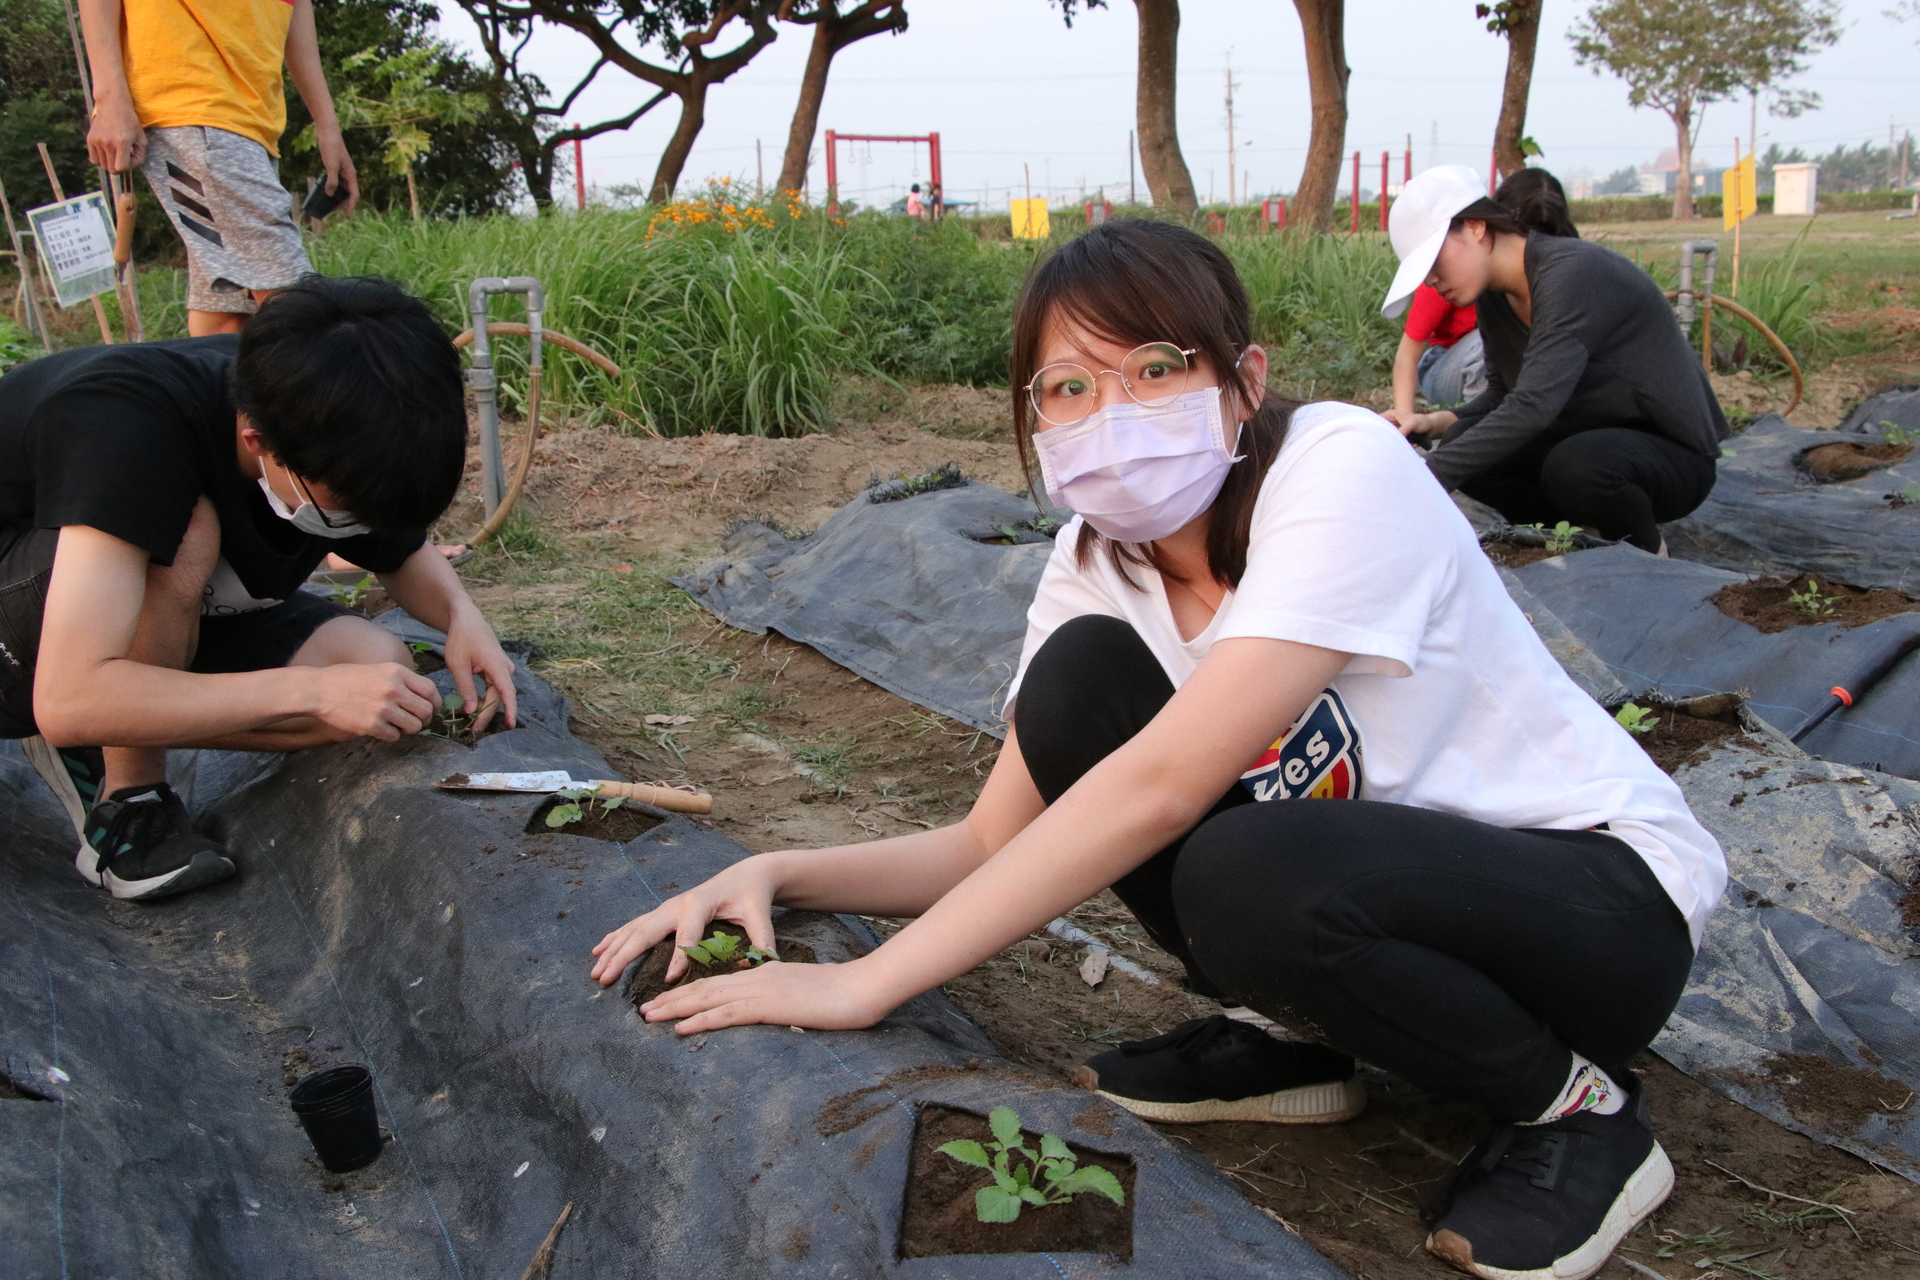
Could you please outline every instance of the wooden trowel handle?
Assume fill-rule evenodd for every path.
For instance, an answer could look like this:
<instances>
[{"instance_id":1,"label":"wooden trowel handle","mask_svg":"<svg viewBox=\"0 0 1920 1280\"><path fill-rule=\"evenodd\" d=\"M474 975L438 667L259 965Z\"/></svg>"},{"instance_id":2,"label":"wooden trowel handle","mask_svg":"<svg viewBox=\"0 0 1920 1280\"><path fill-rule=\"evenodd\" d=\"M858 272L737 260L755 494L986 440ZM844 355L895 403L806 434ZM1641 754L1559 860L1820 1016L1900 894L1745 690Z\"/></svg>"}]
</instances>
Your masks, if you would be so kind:
<instances>
[{"instance_id":1,"label":"wooden trowel handle","mask_svg":"<svg viewBox=\"0 0 1920 1280\"><path fill-rule=\"evenodd\" d=\"M138 203L136 195L129 191L122 194L116 203L117 217L116 238L113 257L116 264L124 266L131 260L133 240Z\"/></svg>"},{"instance_id":2,"label":"wooden trowel handle","mask_svg":"<svg viewBox=\"0 0 1920 1280\"><path fill-rule=\"evenodd\" d=\"M712 797L704 793L692 793L676 789L612 780L596 780L583 785L596 788L596 795L604 797L619 797L651 805L668 811L701 815L710 814L712 807Z\"/></svg>"}]
</instances>

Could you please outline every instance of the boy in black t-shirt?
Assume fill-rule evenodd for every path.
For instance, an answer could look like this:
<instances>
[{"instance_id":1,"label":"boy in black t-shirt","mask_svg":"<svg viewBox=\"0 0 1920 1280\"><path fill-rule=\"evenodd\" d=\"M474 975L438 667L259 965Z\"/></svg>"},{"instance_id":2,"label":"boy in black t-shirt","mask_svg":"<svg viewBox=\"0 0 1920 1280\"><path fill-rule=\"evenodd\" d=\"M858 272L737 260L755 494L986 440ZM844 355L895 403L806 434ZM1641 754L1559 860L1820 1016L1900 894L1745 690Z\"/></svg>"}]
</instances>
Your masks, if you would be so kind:
<instances>
[{"instance_id":1,"label":"boy in black t-shirt","mask_svg":"<svg viewBox=\"0 0 1920 1280\"><path fill-rule=\"evenodd\" d=\"M418 732L432 716L438 694L391 632L297 588L330 550L373 571L396 603L447 634L446 662L469 711L476 707L475 675L500 694L509 726L516 716L510 662L453 571L423 532L452 502L464 468L466 421L457 354L423 304L383 280L307 277L266 303L241 335L70 350L23 365L0 379L0 737L19 737L80 828L79 872L123 899L153 899L224 879L235 871L223 848L193 832L183 804L164 781L168 747L289 750L367 735L387 741Z\"/></svg>"}]
</instances>

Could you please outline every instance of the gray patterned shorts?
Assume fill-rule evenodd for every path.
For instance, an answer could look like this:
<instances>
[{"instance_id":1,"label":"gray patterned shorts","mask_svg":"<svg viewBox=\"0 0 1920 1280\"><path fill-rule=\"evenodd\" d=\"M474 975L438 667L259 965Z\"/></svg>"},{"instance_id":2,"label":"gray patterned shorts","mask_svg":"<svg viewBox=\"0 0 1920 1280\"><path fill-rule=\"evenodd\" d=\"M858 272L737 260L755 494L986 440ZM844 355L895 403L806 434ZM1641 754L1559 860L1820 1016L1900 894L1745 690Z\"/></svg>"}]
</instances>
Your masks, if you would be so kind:
<instances>
[{"instance_id":1,"label":"gray patterned shorts","mask_svg":"<svg viewBox=\"0 0 1920 1280\"><path fill-rule=\"evenodd\" d=\"M257 308L248 291L289 286L312 269L292 213L292 197L280 183L277 163L258 142L225 130L202 125L148 129L143 173L182 238L188 257L188 306L190 310L248 314Z\"/></svg>"}]
</instances>

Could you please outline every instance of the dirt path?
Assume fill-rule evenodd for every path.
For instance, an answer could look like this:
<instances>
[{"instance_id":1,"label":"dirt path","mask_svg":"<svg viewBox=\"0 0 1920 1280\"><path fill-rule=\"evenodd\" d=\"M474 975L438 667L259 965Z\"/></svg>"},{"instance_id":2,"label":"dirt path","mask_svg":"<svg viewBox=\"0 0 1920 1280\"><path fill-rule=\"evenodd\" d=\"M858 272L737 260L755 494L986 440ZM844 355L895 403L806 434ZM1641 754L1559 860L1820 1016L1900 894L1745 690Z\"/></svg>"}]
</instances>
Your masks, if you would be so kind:
<instances>
[{"instance_id":1,"label":"dirt path","mask_svg":"<svg viewBox=\"0 0 1920 1280\"><path fill-rule=\"evenodd\" d=\"M878 476L920 473L952 460L970 475L1013 488L1018 460L997 423L1004 402L992 394L946 388L902 394L879 388L850 404L838 434L782 442L716 436L665 442L570 431L543 443L529 498L531 521L464 571L503 635L533 637L542 647L541 671L576 699L575 730L632 779L698 782L716 794L715 826L753 851L865 840L955 821L975 796L998 750L995 740L898 699L798 644L721 627L661 578L709 555L729 521L751 516L811 528ZM1680 1174L1670 1203L1626 1243L1625 1256L1663 1277L1852 1280L1920 1266L1920 1194L1902 1178L1782 1129L1713 1093L1648 1055L1640 1062L1661 1136ZM1417 1206L1479 1134L1477 1116L1371 1072L1369 1112L1349 1124L1320 1128L1226 1124L1163 1127L1234 1177L1252 1201L1282 1219L1354 1276L1382 1280L1452 1274L1422 1251ZM1073 921L1158 978L1154 986L1114 969L1094 988L1079 977L1085 949L1037 934L947 985L950 995L984 1024L1010 1057L1064 1078L1083 1059L1118 1041L1152 1035L1214 1006L1181 990L1179 965L1151 944L1118 901L1104 894L1074 912ZM1846 1206L1853 1217L1748 1190L1712 1164L1782 1193ZM1645 1280L1616 1257L1601 1274L1607 1280ZM694 717L686 724L645 724L646 715Z\"/></svg>"}]
</instances>

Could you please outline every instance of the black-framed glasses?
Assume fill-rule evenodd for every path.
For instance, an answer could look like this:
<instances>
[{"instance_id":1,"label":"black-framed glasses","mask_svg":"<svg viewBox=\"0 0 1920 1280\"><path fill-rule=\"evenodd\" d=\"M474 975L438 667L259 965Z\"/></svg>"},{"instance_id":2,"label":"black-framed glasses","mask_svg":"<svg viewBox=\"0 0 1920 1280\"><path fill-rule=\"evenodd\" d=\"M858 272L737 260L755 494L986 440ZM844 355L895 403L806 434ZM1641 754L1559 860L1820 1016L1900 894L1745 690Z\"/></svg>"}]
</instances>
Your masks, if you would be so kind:
<instances>
[{"instance_id":1,"label":"black-framed glasses","mask_svg":"<svg viewBox=\"0 0 1920 1280\"><path fill-rule=\"evenodd\" d=\"M351 520L337 523L330 518L326 509L313 497L310 488L302 478L283 466L299 497L314 508L324 526L332 531L350 528L355 522Z\"/></svg>"},{"instance_id":2,"label":"black-framed glasses","mask_svg":"<svg viewBox=\"0 0 1920 1280\"><path fill-rule=\"evenodd\" d=\"M1189 359L1198 349L1183 349L1168 342L1149 342L1128 352L1118 369L1091 370L1073 362L1059 362L1043 367L1025 387L1037 416L1052 426L1067 426L1083 420L1097 407L1097 378L1105 373L1119 378L1130 399L1146 408L1165 407L1184 392L1193 370Z\"/></svg>"}]
</instances>

